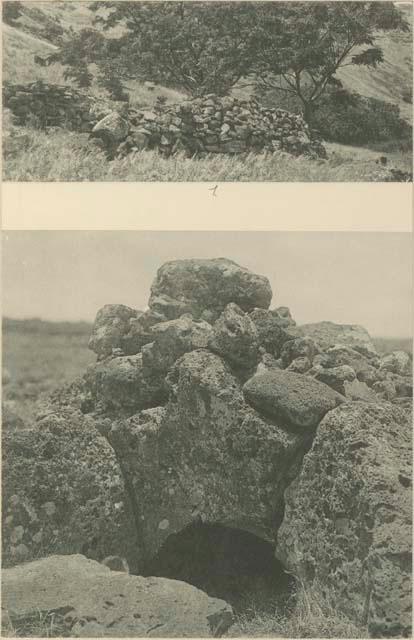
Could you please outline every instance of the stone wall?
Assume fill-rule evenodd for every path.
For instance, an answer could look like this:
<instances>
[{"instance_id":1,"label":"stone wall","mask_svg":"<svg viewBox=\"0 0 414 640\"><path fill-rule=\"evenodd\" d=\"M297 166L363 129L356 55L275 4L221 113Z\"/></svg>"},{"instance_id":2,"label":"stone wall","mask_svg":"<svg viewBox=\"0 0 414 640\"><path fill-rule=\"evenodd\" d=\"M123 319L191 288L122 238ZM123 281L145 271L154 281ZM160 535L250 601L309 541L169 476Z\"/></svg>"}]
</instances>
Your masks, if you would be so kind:
<instances>
[{"instance_id":1,"label":"stone wall","mask_svg":"<svg viewBox=\"0 0 414 640\"><path fill-rule=\"evenodd\" d=\"M63 127L73 131L90 132L97 120L106 114L99 102L92 97L66 86L46 83L39 81L23 85L5 83L3 89L3 106L11 110L15 124L20 126L29 125L34 123L41 128L53 126Z\"/></svg>"},{"instance_id":2,"label":"stone wall","mask_svg":"<svg viewBox=\"0 0 414 640\"><path fill-rule=\"evenodd\" d=\"M247 152L276 151L286 151L295 155L305 154L314 157L325 157L326 153L322 144L314 138L302 117L277 108L262 108L256 100L244 101L231 97L220 98L214 94L172 105L158 105L152 110L144 110L128 107L126 103L118 103L98 99L69 87L37 81L26 85L6 83L3 90L3 105L11 110L16 126L30 125L34 122L41 128L56 126L79 132L91 133L94 140L112 157L144 149L157 149L164 155L168 156L178 151L184 151L189 154L204 153L238 154Z\"/></svg>"},{"instance_id":3,"label":"stone wall","mask_svg":"<svg viewBox=\"0 0 414 640\"><path fill-rule=\"evenodd\" d=\"M194 152L234 154L252 151L287 151L295 155L305 154L325 157L325 151L320 142L314 140L308 126L302 117L277 108L264 108L255 100L244 101L231 97L221 98L211 94L204 97L174 105L162 107L157 112L130 112L131 133L127 140L127 147L139 146L135 140L141 140L140 134L148 137L148 146L158 146L167 156L178 149Z\"/></svg>"}]
</instances>

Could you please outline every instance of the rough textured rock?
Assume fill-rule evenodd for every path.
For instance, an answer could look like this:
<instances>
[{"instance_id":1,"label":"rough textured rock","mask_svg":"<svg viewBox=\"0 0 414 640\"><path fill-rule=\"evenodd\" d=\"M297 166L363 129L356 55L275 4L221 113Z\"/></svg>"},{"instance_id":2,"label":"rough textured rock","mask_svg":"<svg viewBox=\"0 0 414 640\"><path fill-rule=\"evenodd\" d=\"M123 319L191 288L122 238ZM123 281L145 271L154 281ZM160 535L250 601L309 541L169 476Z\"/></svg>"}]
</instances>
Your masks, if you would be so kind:
<instances>
[{"instance_id":1,"label":"rough textured rock","mask_svg":"<svg viewBox=\"0 0 414 640\"><path fill-rule=\"evenodd\" d=\"M21 622L39 612L45 613L56 612L72 637L203 637L220 636L231 626L233 619L232 608L222 600L211 598L201 591L183 582L160 578L145 578L112 571L107 567L79 555L54 556L2 571L2 606L4 618L9 618L12 623Z\"/></svg>"},{"instance_id":2,"label":"rough textured rock","mask_svg":"<svg viewBox=\"0 0 414 640\"><path fill-rule=\"evenodd\" d=\"M244 400L239 383L221 358L207 350L197 350L186 354L177 362L167 378L170 389L170 400L166 406L144 411L125 420L103 421L100 427L121 460L127 483L136 497L135 507L142 557L149 559L156 553L169 535L180 531L195 521L233 526L254 533L267 540L272 540L282 515L282 496L289 480L296 474L307 440L306 435L297 435L260 417Z\"/></svg>"},{"instance_id":3,"label":"rough textured rock","mask_svg":"<svg viewBox=\"0 0 414 640\"><path fill-rule=\"evenodd\" d=\"M272 297L272 293L268 279L263 276L257 275L230 260L223 258L216 259L201 259L179 260L166 263L159 269L151 290L149 305L151 309L163 314L169 319L175 319L186 313L191 313L195 319L201 318L210 322L214 322L229 303L235 303L244 311L248 312L256 307L268 308Z\"/></svg>"},{"instance_id":4,"label":"rough textured rock","mask_svg":"<svg viewBox=\"0 0 414 640\"><path fill-rule=\"evenodd\" d=\"M155 375L153 371L145 369L143 365L143 356L141 353L133 356L123 356L110 358L89 367L85 375L86 388L90 393L95 404L103 411L126 411L132 413L138 410L148 408L162 403L166 397L166 392L163 378Z\"/></svg>"},{"instance_id":5,"label":"rough textured rock","mask_svg":"<svg viewBox=\"0 0 414 640\"><path fill-rule=\"evenodd\" d=\"M298 430L314 429L326 413L334 408L344 401L343 397L324 384L306 376L288 371L273 369L256 375L247 381L243 388L244 395L248 403L260 413Z\"/></svg>"},{"instance_id":6,"label":"rough textured rock","mask_svg":"<svg viewBox=\"0 0 414 640\"><path fill-rule=\"evenodd\" d=\"M409 354L404 351L395 351L382 357L380 361L380 370L385 371L403 376L408 376L412 374L412 359Z\"/></svg>"},{"instance_id":7,"label":"rough textured rock","mask_svg":"<svg viewBox=\"0 0 414 640\"><path fill-rule=\"evenodd\" d=\"M297 335L308 336L313 338L321 350L325 350L329 348L338 345L347 346L368 357L373 357L377 356L376 350L367 331L363 327L356 325L347 325L337 324L327 321L322 322L307 324L296 327Z\"/></svg>"},{"instance_id":8,"label":"rough textured rock","mask_svg":"<svg viewBox=\"0 0 414 640\"><path fill-rule=\"evenodd\" d=\"M248 371L257 365L259 358L259 339L255 324L248 315L243 312L236 304L230 303L225 309L213 326L213 330L210 338L208 342L208 346L211 351L220 355L228 362L235 367L244 369Z\"/></svg>"},{"instance_id":9,"label":"rough textured rock","mask_svg":"<svg viewBox=\"0 0 414 640\"><path fill-rule=\"evenodd\" d=\"M300 474L285 493L286 504L285 517L277 538L277 555L310 589L314 580L320 583L337 607L341 608L355 620L367 624L372 636L410 636L411 616L411 426L406 413L388 403L353 402L344 404L327 414L319 426L311 449L304 459Z\"/></svg>"},{"instance_id":10,"label":"rough textured rock","mask_svg":"<svg viewBox=\"0 0 414 640\"><path fill-rule=\"evenodd\" d=\"M99 560L109 555L122 552L133 570L136 566L136 533L120 467L113 451L106 440L97 432L93 422L82 415L79 406L82 402L82 388L79 384L63 389L44 407L37 420L31 427L17 432L3 432L2 449L3 480L2 485L2 567L39 557L45 550L53 548L57 553L82 553Z\"/></svg>"},{"instance_id":11,"label":"rough textured rock","mask_svg":"<svg viewBox=\"0 0 414 640\"><path fill-rule=\"evenodd\" d=\"M109 304L100 309L97 313L92 332L88 345L89 348L97 354L99 359L105 358L112 354L114 349L122 349L122 339L128 331L130 327L130 320L139 316L140 312L124 305L114 304Z\"/></svg>"},{"instance_id":12,"label":"rough textured rock","mask_svg":"<svg viewBox=\"0 0 414 640\"><path fill-rule=\"evenodd\" d=\"M283 346L288 340L292 340L295 336L289 332L289 327L292 326L289 309L284 312L289 313L289 317L279 314L278 310L271 310L256 308L249 314L256 327L260 346L264 348L266 352L278 358ZM287 308L281 308L284 310Z\"/></svg>"},{"instance_id":13,"label":"rough textured rock","mask_svg":"<svg viewBox=\"0 0 414 640\"><path fill-rule=\"evenodd\" d=\"M295 359L303 357L307 359L312 363L315 356L319 351L315 342L310 336L287 341L283 346L280 356L284 367L288 367Z\"/></svg>"},{"instance_id":14,"label":"rough textured rock","mask_svg":"<svg viewBox=\"0 0 414 640\"><path fill-rule=\"evenodd\" d=\"M191 314L172 321L158 323L153 326L150 331L153 341L142 348L143 364L145 368L160 375L165 374L175 361L187 352L201 348L206 348L210 338L212 331L211 325L204 321L193 321Z\"/></svg>"}]
</instances>

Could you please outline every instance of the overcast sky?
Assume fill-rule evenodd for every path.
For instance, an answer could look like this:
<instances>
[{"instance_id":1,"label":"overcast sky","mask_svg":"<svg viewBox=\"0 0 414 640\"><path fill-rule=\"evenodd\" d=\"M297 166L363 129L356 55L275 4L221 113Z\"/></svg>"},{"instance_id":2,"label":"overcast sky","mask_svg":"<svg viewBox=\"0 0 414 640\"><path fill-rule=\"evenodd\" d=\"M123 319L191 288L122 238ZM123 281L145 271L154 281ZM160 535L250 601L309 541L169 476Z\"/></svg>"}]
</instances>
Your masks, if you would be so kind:
<instances>
[{"instance_id":1,"label":"overcast sky","mask_svg":"<svg viewBox=\"0 0 414 640\"><path fill-rule=\"evenodd\" d=\"M106 303L121 303L140 309L146 308L151 283L159 266L171 259L198 257L227 257L252 270L269 278L273 291L272 306L289 306L298 324L323 320L364 325L372 335L407 337L411 335L412 293L411 235L398 233L226 232L60 232L8 232L3 234L3 314L14 318L37 317L50 320L93 320L97 310Z\"/></svg>"}]
</instances>

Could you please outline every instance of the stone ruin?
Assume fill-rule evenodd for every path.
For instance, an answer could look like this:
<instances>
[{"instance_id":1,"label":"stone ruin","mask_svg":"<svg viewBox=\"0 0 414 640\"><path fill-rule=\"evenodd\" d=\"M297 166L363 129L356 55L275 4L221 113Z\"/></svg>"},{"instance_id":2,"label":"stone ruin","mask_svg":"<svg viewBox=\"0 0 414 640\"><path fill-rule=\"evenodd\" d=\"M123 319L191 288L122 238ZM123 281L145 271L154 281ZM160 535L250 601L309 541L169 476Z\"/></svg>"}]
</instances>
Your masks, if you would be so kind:
<instances>
[{"instance_id":1,"label":"stone ruin","mask_svg":"<svg viewBox=\"0 0 414 640\"><path fill-rule=\"evenodd\" d=\"M302 117L277 108L263 108L254 100L245 101L230 97L221 98L213 94L174 105L158 105L152 110L142 110L129 107L127 103L116 103L97 99L68 87L50 84L39 81L25 85L5 84L3 92L3 105L11 110L15 124L22 126L34 120L43 128L55 126L91 134L91 139L112 158L145 149L158 149L163 155L168 156L178 151L183 151L189 155L204 153L235 154L266 151L272 152L285 151L295 155L304 154L313 157L327 157L323 145L315 139Z\"/></svg>"},{"instance_id":2,"label":"stone ruin","mask_svg":"<svg viewBox=\"0 0 414 640\"><path fill-rule=\"evenodd\" d=\"M368 627L371 637L411 636L411 443L412 359L403 350L379 356L365 328L326 322L297 326L286 306L269 309L272 297L269 281L226 259L195 259L167 262L157 271L146 311L140 311L121 304L108 304L98 312L89 345L98 357L80 381L59 390L40 406L36 423L28 429L3 433L3 562L6 567L41 556L52 547L58 553L80 553L95 561L116 553L125 557L133 574L148 575L148 567L173 537L193 526L218 525L250 533L274 545L276 557L305 587L321 586L336 609ZM20 566L6 570L6 598L13 601L15 571L24 571Z\"/></svg>"},{"instance_id":3,"label":"stone ruin","mask_svg":"<svg viewBox=\"0 0 414 640\"><path fill-rule=\"evenodd\" d=\"M62 127L71 131L90 132L99 117L103 117L107 112L100 101L70 87L38 81L24 85L5 82L3 88L3 107L10 109L13 115L14 124L21 127L35 121L40 128L55 127Z\"/></svg>"}]
</instances>

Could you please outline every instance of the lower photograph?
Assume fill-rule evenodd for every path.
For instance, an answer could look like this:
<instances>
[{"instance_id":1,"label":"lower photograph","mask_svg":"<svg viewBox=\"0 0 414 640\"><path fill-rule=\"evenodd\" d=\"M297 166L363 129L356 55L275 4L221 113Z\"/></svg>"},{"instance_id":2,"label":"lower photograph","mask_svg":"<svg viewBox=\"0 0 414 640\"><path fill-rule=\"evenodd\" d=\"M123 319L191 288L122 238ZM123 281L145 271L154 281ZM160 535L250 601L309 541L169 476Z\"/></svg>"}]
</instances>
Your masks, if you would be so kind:
<instances>
[{"instance_id":1,"label":"lower photograph","mask_svg":"<svg viewBox=\"0 0 414 640\"><path fill-rule=\"evenodd\" d=\"M344 638L411 637L412 569L412 237L410 233L286 232L3 231L2 436L2 637L223 637Z\"/></svg>"}]
</instances>

